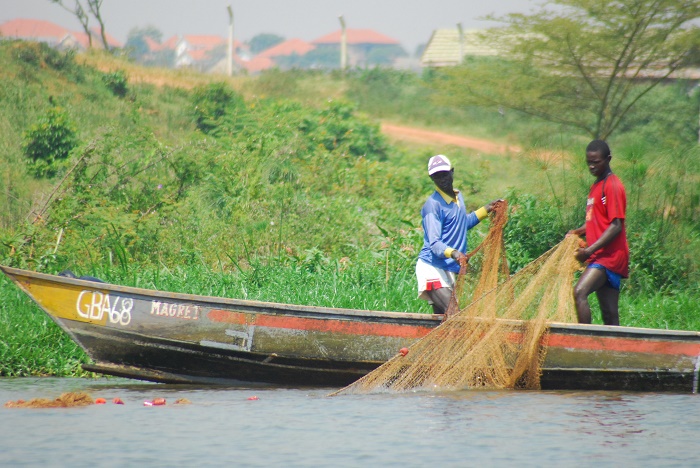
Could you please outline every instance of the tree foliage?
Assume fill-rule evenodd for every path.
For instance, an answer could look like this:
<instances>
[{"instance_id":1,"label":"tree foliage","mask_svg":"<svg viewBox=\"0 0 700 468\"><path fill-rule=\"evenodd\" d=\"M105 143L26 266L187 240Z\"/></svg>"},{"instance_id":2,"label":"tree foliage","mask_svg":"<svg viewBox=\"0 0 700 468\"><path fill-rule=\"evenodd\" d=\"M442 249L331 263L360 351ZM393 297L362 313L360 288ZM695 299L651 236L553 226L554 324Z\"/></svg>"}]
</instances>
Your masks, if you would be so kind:
<instances>
[{"instance_id":1,"label":"tree foliage","mask_svg":"<svg viewBox=\"0 0 700 468\"><path fill-rule=\"evenodd\" d=\"M145 61L144 59L148 57L151 51L146 41L146 38L150 39L156 43L160 44L162 40L162 32L153 26L147 26L142 28L135 27L130 30L127 36L127 40L124 47L127 50L130 57L138 61Z\"/></svg>"},{"instance_id":2,"label":"tree foliage","mask_svg":"<svg viewBox=\"0 0 700 468\"><path fill-rule=\"evenodd\" d=\"M33 125L26 131L24 137L23 150L32 174L36 177L50 177L56 174L61 162L67 158L74 147L78 144L75 125L71 120L66 111L59 107L53 107Z\"/></svg>"},{"instance_id":3,"label":"tree foliage","mask_svg":"<svg viewBox=\"0 0 700 468\"><path fill-rule=\"evenodd\" d=\"M405 57L408 55L401 45L377 45L369 50L366 57L367 65L391 65L398 57Z\"/></svg>"},{"instance_id":4,"label":"tree foliage","mask_svg":"<svg viewBox=\"0 0 700 468\"><path fill-rule=\"evenodd\" d=\"M532 14L510 14L495 19L508 25L491 31L483 38L500 49L500 58L470 59L461 66L447 72L449 79L440 82L445 96L464 104L494 105L517 110L554 122L561 123L583 131L593 138L606 138L618 128L628 113L648 92L682 68L696 61L700 44L700 28L692 22L700 17L700 3L695 0L551 0L543 5L540 11Z\"/></svg>"},{"instance_id":5,"label":"tree foliage","mask_svg":"<svg viewBox=\"0 0 700 468\"><path fill-rule=\"evenodd\" d=\"M255 36L250 40L249 44L251 53L255 55L284 41L283 37L273 34L266 33L262 33Z\"/></svg>"},{"instance_id":6,"label":"tree foliage","mask_svg":"<svg viewBox=\"0 0 700 468\"><path fill-rule=\"evenodd\" d=\"M305 69L338 69L340 66L340 54L339 49L331 46L319 47L310 51L303 55L299 55L295 53L288 56L281 56L276 58L277 64L284 69L296 68Z\"/></svg>"}]
</instances>

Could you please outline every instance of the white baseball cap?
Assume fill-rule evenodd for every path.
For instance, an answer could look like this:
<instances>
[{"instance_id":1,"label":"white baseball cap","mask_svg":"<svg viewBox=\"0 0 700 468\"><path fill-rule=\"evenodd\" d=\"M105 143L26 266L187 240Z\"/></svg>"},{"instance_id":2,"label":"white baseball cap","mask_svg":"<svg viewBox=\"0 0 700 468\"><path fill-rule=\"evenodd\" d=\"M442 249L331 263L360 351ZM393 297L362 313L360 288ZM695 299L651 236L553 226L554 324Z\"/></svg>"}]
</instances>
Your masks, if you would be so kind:
<instances>
[{"instance_id":1,"label":"white baseball cap","mask_svg":"<svg viewBox=\"0 0 700 468\"><path fill-rule=\"evenodd\" d=\"M428 166L428 174L432 175L437 172L448 171L452 169L452 167L449 159L444 155L439 154L434 156L429 159Z\"/></svg>"}]
</instances>

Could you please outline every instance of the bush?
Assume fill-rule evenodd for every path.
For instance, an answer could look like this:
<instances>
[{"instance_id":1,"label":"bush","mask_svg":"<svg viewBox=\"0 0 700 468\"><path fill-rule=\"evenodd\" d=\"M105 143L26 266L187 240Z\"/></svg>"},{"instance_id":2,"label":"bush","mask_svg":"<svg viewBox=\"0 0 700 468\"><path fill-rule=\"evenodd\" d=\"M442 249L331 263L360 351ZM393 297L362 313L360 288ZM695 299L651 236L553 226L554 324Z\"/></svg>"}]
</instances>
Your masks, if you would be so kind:
<instances>
[{"instance_id":1,"label":"bush","mask_svg":"<svg viewBox=\"0 0 700 468\"><path fill-rule=\"evenodd\" d=\"M24 136L23 151L25 155L29 159L28 163L31 173L36 177L52 177L60 167L59 163L67 158L70 152L78 143L75 126L67 114L60 106L49 109L46 115L42 118L26 132Z\"/></svg>"},{"instance_id":2,"label":"bush","mask_svg":"<svg viewBox=\"0 0 700 468\"><path fill-rule=\"evenodd\" d=\"M13 54L20 62L37 68L41 63L41 43L18 41L13 46Z\"/></svg>"},{"instance_id":3,"label":"bush","mask_svg":"<svg viewBox=\"0 0 700 468\"><path fill-rule=\"evenodd\" d=\"M300 129L313 140L323 145L327 151L332 151L343 146L354 156L361 156L380 161L387 160L388 146L377 125L362 120L354 115L355 109L353 105L346 102L331 101L327 108L312 117L305 118Z\"/></svg>"},{"instance_id":4,"label":"bush","mask_svg":"<svg viewBox=\"0 0 700 468\"><path fill-rule=\"evenodd\" d=\"M77 64L75 60L75 51L69 50L64 52L54 49L45 43L18 41L0 41L0 45L4 49L10 52L13 59L20 67L18 76L23 80L29 82L36 81L39 77L38 71L42 69L51 69L60 72L64 76L74 82L80 82L84 81L84 72L83 67Z\"/></svg>"},{"instance_id":5,"label":"bush","mask_svg":"<svg viewBox=\"0 0 700 468\"><path fill-rule=\"evenodd\" d=\"M697 285L697 279L691 258L692 253L685 252L682 247L683 241L671 239L664 225L665 221L657 219L649 223L650 216L643 216L644 212L637 212L637 216L645 220L632 223L628 228L628 241L630 248L630 278L628 286L641 292L650 293L670 293L679 292L690 289Z\"/></svg>"},{"instance_id":6,"label":"bush","mask_svg":"<svg viewBox=\"0 0 700 468\"><path fill-rule=\"evenodd\" d=\"M244 98L223 83L216 83L200 87L194 90L192 99L194 107L194 114L196 126L204 133L208 134L214 131L224 121L226 116L232 117L237 113L235 111L244 109L245 105Z\"/></svg>"},{"instance_id":7,"label":"bush","mask_svg":"<svg viewBox=\"0 0 700 468\"><path fill-rule=\"evenodd\" d=\"M106 86L115 96L120 97L125 97L128 91L127 81L127 77L124 71L118 70L113 72L104 74L102 77L102 79Z\"/></svg>"},{"instance_id":8,"label":"bush","mask_svg":"<svg viewBox=\"0 0 700 468\"><path fill-rule=\"evenodd\" d=\"M538 203L536 196L525 194L521 195L512 194L507 197L510 209L509 218L504 230L504 241L507 248L507 257L511 273L516 272L561 241L566 231L557 208L552 203Z\"/></svg>"}]
</instances>

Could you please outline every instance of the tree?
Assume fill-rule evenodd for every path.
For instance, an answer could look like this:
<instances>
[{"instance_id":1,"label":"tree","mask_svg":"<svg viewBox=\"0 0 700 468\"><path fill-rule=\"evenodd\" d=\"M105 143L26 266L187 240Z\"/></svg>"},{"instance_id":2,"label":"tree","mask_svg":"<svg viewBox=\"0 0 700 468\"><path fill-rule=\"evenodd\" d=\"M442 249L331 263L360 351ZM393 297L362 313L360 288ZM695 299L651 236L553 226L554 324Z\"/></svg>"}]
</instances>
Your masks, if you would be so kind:
<instances>
[{"instance_id":1,"label":"tree","mask_svg":"<svg viewBox=\"0 0 700 468\"><path fill-rule=\"evenodd\" d=\"M340 56L338 47L330 46L324 46L312 50L303 55L299 55L295 53L288 56L284 56L276 57L275 61L280 68L285 69L295 68L306 69L336 69L340 67L339 55Z\"/></svg>"},{"instance_id":2,"label":"tree","mask_svg":"<svg viewBox=\"0 0 700 468\"><path fill-rule=\"evenodd\" d=\"M75 0L74 7L72 8L65 5L64 0L50 0L50 2L60 6L74 15L82 25L84 31L88 38L88 47L92 49L92 33L89 28L89 18L86 12L86 9L81 2L81 0ZM110 48L106 37L105 26L101 11L103 0L85 0L87 9L100 25L100 34L104 49L108 51Z\"/></svg>"},{"instance_id":3,"label":"tree","mask_svg":"<svg viewBox=\"0 0 700 468\"><path fill-rule=\"evenodd\" d=\"M255 55L284 41L284 38L274 34L264 33L255 36L251 39L249 44L251 53Z\"/></svg>"},{"instance_id":4,"label":"tree","mask_svg":"<svg viewBox=\"0 0 700 468\"><path fill-rule=\"evenodd\" d=\"M144 61L151 55L151 51L146 41L147 37L160 45L162 38L162 32L153 26L147 26L142 28L135 27L130 30L127 36L127 40L124 47L128 52L129 56L135 60Z\"/></svg>"},{"instance_id":5,"label":"tree","mask_svg":"<svg viewBox=\"0 0 700 468\"><path fill-rule=\"evenodd\" d=\"M100 11L103 0L86 0L89 9L94 18L97 20L100 26L100 33L104 48L108 52L110 49L106 35L104 21Z\"/></svg>"},{"instance_id":6,"label":"tree","mask_svg":"<svg viewBox=\"0 0 700 468\"><path fill-rule=\"evenodd\" d=\"M553 122L564 124L584 131L593 138L606 138L616 130L630 110L651 90L681 68L692 63L700 45L700 28L691 22L700 17L700 3L696 0L549 0L535 14L512 14L490 19L506 23L505 27L491 29L483 38L499 50L499 58L468 58L463 65L447 72L448 79L439 81L444 99L463 104L493 105L513 109Z\"/></svg>"},{"instance_id":7,"label":"tree","mask_svg":"<svg viewBox=\"0 0 700 468\"><path fill-rule=\"evenodd\" d=\"M60 6L66 10L71 13L77 18L81 25L88 39L88 48L92 48L92 36L91 32L89 28L89 18L80 2L76 0L73 8L67 7L63 2L63 0L50 0L51 2Z\"/></svg>"}]
</instances>

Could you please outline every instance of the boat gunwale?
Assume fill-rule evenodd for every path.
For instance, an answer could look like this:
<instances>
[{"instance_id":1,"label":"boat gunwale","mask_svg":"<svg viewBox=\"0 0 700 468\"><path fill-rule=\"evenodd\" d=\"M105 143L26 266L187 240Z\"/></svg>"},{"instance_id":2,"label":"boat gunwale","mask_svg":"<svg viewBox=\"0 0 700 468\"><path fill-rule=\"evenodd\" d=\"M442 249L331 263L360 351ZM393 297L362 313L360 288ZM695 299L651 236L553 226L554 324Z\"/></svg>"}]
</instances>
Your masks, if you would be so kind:
<instances>
[{"instance_id":1,"label":"boat gunwale","mask_svg":"<svg viewBox=\"0 0 700 468\"><path fill-rule=\"evenodd\" d=\"M17 284L20 277L25 277L76 286L87 286L91 289L113 291L151 298L156 297L173 299L204 304L218 304L238 307L244 309L251 309L246 311L262 313L269 311L256 309L266 309L282 313L292 312L313 313L323 315L340 315L397 319L424 320L442 322L442 317L427 313L411 312L400 312L315 306L241 299L174 292L119 285L112 283L90 281L31 271L0 265L0 269Z\"/></svg>"},{"instance_id":2,"label":"boat gunwale","mask_svg":"<svg viewBox=\"0 0 700 468\"><path fill-rule=\"evenodd\" d=\"M371 318L378 320L391 320L426 321L428 325L437 322L436 326L442 322L442 317L427 313L382 311L303 305L230 298L182 293L150 289L84 280L37 272L0 265L1 270L24 290L18 278L23 277L76 286L86 286L91 289L112 291L150 298L166 298L211 305L233 306L242 309L241 312L287 314L291 313L317 315L330 319L334 317ZM593 336L622 337L641 339L651 339L663 337L663 339L700 341L700 331L672 330L637 327L555 322L549 322L548 327L550 333ZM506 321L520 322L521 321L508 319Z\"/></svg>"}]
</instances>

